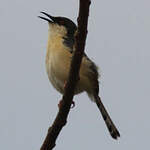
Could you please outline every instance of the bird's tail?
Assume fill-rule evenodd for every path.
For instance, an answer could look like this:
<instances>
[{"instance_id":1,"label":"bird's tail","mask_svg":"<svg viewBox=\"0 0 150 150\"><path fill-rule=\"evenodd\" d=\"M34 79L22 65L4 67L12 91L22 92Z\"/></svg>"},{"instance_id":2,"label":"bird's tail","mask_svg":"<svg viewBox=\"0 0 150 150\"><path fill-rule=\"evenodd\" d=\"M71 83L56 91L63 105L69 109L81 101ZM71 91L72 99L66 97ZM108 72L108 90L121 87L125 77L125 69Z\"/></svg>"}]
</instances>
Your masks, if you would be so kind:
<instances>
[{"instance_id":1,"label":"bird's tail","mask_svg":"<svg viewBox=\"0 0 150 150\"><path fill-rule=\"evenodd\" d=\"M112 138L116 139L121 136L120 135L120 134L113 122L110 117L103 104L100 97L98 95L94 96L95 100L95 101L101 113L107 127L109 132L112 137Z\"/></svg>"}]
</instances>

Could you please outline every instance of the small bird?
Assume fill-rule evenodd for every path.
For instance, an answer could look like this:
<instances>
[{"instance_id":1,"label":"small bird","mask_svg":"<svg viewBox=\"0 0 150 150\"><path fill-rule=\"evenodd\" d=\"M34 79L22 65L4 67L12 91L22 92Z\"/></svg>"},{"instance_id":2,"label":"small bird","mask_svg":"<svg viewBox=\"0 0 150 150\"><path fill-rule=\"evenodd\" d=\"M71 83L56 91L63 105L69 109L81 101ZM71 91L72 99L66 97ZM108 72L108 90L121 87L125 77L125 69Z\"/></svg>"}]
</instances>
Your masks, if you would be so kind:
<instances>
[{"instance_id":1,"label":"small bird","mask_svg":"<svg viewBox=\"0 0 150 150\"><path fill-rule=\"evenodd\" d=\"M74 36L76 31L77 31L77 27L74 22L67 18L63 17L55 17L48 14L44 12L40 12L43 14L47 16L47 19L46 17L38 16L42 19L47 21L49 26L48 39L47 51L46 56L46 68L48 76L48 77L54 88L62 94L64 93L64 86L68 77L69 70L72 57L74 49L75 40ZM78 82L75 90L75 94L78 94L85 91L88 95L91 100L96 103L97 106L100 111L105 122L109 132L112 137L112 138L116 139L121 136L120 135L119 131L117 129L111 119L102 102L100 97L99 96L99 82L98 80L99 76L98 69L94 62L84 53L84 55L82 59L79 75L80 80Z\"/></svg>"}]
</instances>

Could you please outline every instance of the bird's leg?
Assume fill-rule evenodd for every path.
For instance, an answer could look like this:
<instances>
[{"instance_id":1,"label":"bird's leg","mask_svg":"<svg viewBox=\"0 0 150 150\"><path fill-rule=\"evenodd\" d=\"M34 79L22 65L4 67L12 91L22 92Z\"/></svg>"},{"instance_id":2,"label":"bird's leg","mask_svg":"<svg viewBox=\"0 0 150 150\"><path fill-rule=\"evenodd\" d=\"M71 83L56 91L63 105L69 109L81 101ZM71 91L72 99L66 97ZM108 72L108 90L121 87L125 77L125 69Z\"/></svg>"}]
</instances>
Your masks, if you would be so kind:
<instances>
[{"instance_id":1,"label":"bird's leg","mask_svg":"<svg viewBox=\"0 0 150 150\"><path fill-rule=\"evenodd\" d=\"M73 100L71 104L71 109L75 107L75 102ZM63 102L64 101L60 100L58 106L58 108L60 108Z\"/></svg>"},{"instance_id":2,"label":"bird's leg","mask_svg":"<svg viewBox=\"0 0 150 150\"><path fill-rule=\"evenodd\" d=\"M75 107L75 103L72 99L71 108L71 109Z\"/></svg>"},{"instance_id":3,"label":"bird's leg","mask_svg":"<svg viewBox=\"0 0 150 150\"><path fill-rule=\"evenodd\" d=\"M76 102L72 101L71 106L71 108L74 108L75 107L75 103ZM62 100L60 100L58 106L60 108L62 104ZM64 84L63 88L64 87L65 90L67 83L67 81L65 81Z\"/></svg>"},{"instance_id":4,"label":"bird's leg","mask_svg":"<svg viewBox=\"0 0 150 150\"><path fill-rule=\"evenodd\" d=\"M60 100L58 104L58 105L59 110L62 104L62 100Z\"/></svg>"},{"instance_id":5,"label":"bird's leg","mask_svg":"<svg viewBox=\"0 0 150 150\"><path fill-rule=\"evenodd\" d=\"M64 90L66 88L67 82L65 79L64 86Z\"/></svg>"}]
</instances>

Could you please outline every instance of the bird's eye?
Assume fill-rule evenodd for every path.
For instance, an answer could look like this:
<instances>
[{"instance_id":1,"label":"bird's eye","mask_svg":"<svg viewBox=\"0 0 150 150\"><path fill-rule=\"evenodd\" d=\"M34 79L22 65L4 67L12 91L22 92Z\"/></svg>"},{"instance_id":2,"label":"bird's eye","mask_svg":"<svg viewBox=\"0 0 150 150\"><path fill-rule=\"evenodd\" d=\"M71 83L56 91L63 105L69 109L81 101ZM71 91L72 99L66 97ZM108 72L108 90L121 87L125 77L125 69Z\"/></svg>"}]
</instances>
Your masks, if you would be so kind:
<instances>
[{"instance_id":1,"label":"bird's eye","mask_svg":"<svg viewBox=\"0 0 150 150\"><path fill-rule=\"evenodd\" d=\"M64 25L66 23L62 20L61 19L59 23L62 25Z\"/></svg>"}]
</instances>

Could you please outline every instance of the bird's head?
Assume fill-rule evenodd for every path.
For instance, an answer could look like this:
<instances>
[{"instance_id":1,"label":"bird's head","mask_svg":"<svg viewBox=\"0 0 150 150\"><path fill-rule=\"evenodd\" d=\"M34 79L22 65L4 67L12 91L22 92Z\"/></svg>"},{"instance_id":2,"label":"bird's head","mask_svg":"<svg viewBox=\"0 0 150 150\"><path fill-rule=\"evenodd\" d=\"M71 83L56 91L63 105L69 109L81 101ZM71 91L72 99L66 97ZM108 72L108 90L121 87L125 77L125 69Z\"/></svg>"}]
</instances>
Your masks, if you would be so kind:
<instances>
[{"instance_id":1,"label":"bird's head","mask_svg":"<svg viewBox=\"0 0 150 150\"><path fill-rule=\"evenodd\" d=\"M74 37L74 34L77 29L77 27L74 22L67 18L63 17L55 17L48 14L44 12L40 12L43 14L47 16L49 18L47 18L40 16L39 17L44 20L46 20L49 24L51 33L57 34L63 37L67 37L65 38L70 37L68 38Z\"/></svg>"}]
</instances>

